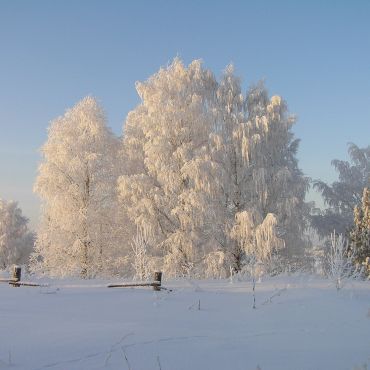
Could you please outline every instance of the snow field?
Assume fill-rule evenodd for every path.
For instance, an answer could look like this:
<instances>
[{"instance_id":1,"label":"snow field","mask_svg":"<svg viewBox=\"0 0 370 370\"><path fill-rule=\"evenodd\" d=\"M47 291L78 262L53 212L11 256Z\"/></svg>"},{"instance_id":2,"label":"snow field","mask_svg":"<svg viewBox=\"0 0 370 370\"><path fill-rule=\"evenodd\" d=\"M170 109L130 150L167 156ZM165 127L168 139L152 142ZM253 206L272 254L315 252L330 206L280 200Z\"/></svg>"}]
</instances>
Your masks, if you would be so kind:
<instances>
[{"instance_id":1,"label":"snow field","mask_svg":"<svg viewBox=\"0 0 370 370\"><path fill-rule=\"evenodd\" d=\"M181 280L163 282L174 291L155 292L149 289L109 289L102 287L105 282L70 282L50 281L50 288L12 288L5 284L0 284L0 369L41 369L64 370L123 369L139 370L160 369L165 370L206 369L218 370L231 369L256 370L258 365L262 370L315 370L319 369L350 370L370 363L370 286L368 282L349 283L338 292L330 281L305 276L270 278L256 285L257 308L253 310L252 284L248 281L230 282L226 280L200 281Z\"/></svg>"}]
</instances>

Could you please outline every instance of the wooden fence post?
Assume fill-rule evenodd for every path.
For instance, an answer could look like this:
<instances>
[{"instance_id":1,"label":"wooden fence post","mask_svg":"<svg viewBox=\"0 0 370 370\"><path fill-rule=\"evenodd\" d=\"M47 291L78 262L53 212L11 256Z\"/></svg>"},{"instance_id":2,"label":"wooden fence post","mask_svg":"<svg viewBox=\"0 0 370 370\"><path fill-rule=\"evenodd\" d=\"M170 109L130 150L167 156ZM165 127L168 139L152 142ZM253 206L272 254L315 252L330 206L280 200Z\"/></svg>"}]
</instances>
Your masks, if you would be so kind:
<instances>
[{"instance_id":1,"label":"wooden fence post","mask_svg":"<svg viewBox=\"0 0 370 370\"><path fill-rule=\"evenodd\" d=\"M14 264L13 269L12 279L15 283L11 285L14 287L20 287L20 285L18 284L16 284L18 282L21 280L21 267Z\"/></svg>"},{"instance_id":2,"label":"wooden fence post","mask_svg":"<svg viewBox=\"0 0 370 370\"><path fill-rule=\"evenodd\" d=\"M161 289L162 273L163 272L155 272L154 275L154 283L158 283L154 285L153 286L153 290L158 291L162 290Z\"/></svg>"}]
</instances>

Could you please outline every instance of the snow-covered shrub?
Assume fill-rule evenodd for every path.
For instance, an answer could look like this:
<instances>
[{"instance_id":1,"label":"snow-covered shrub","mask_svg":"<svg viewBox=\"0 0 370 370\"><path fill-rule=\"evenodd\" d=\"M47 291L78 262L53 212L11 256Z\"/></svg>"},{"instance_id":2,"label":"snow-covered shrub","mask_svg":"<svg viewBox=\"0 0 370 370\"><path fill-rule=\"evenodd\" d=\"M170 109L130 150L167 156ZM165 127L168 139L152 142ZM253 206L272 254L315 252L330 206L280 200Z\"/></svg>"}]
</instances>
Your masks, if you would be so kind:
<instances>
[{"instance_id":1,"label":"snow-covered shrub","mask_svg":"<svg viewBox=\"0 0 370 370\"><path fill-rule=\"evenodd\" d=\"M308 255L312 258L312 271L316 274L322 276L326 275L325 274L325 251L323 247L321 246L314 246L311 251L312 252Z\"/></svg>"},{"instance_id":2,"label":"snow-covered shrub","mask_svg":"<svg viewBox=\"0 0 370 370\"><path fill-rule=\"evenodd\" d=\"M338 235L334 232L333 232L330 239L331 243L330 246L330 250L328 254L328 275L335 283L336 289L338 290L342 288L344 284L346 279L353 278L353 279L358 278L361 274L361 270L353 270L353 258L348 252L348 243L342 235Z\"/></svg>"},{"instance_id":3,"label":"snow-covered shrub","mask_svg":"<svg viewBox=\"0 0 370 370\"><path fill-rule=\"evenodd\" d=\"M223 251L216 251L208 254L205 258L204 263L205 267L205 271L204 274L206 278L226 278L227 274L227 272L225 268L225 264L226 260L225 255Z\"/></svg>"},{"instance_id":4,"label":"snow-covered shrub","mask_svg":"<svg viewBox=\"0 0 370 370\"><path fill-rule=\"evenodd\" d=\"M180 277L196 277L194 269L194 262L186 261L186 257L182 251L176 249L166 254L163 258L163 271L166 276L177 278Z\"/></svg>"},{"instance_id":5,"label":"snow-covered shrub","mask_svg":"<svg viewBox=\"0 0 370 370\"><path fill-rule=\"evenodd\" d=\"M286 266L289 261L285 258L280 255L275 253L268 260L264 261L264 274L271 276L275 276L285 272L286 270Z\"/></svg>"}]
</instances>

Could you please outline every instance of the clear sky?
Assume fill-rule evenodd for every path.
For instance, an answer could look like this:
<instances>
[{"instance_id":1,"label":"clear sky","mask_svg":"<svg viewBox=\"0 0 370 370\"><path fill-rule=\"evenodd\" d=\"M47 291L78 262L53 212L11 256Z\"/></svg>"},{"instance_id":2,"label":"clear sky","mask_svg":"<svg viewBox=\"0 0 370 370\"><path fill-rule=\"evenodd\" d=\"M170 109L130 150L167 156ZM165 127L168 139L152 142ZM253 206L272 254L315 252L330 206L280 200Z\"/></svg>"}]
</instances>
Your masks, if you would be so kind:
<instances>
[{"instance_id":1,"label":"clear sky","mask_svg":"<svg viewBox=\"0 0 370 370\"><path fill-rule=\"evenodd\" d=\"M93 0L0 0L0 198L17 200L34 228L37 222L39 203L32 190L40 157L38 150L46 139L48 123L89 93L96 96L105 108L110 126L117 135L121 134L125 117L139 102L135 89L135 81L144 80L178 55L187 63L194 59L203 59L205 65L219 76L227 64L233 61L237 73L242 76L245 90L252 82L264 79L271 94L281 94L287 101L291 112L299 117L293 132L302 140L298 156L301 169L312 178L332 182L337 177L329 162L334 158L347 159L347 142L353 142L362 147L370 144L370 1L323 1L268 1L196 0L192 1L158 0L137 1Z\"/></svg>"}]
</instances>

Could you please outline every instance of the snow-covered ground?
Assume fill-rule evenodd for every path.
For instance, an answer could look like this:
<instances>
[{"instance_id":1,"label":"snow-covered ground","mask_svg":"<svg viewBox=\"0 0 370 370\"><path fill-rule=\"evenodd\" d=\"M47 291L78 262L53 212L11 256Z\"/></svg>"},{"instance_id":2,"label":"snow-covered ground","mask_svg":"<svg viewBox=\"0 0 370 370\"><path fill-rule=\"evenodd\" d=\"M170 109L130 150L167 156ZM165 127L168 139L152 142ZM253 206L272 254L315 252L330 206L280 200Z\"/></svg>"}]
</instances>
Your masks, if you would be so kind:
<instances>
[{"instance_id":1,"label":"snow-covered ground","mask_svg":"<svg viewBox=\"0 0 370 370\"><path fill-rule=\"evenodd\" d=\"M148 369L177 370L189 369L234 370L318 370L365 369L364 364L370 365L370 282L347 283L339 293L330 281L306 276L284 276L264 280L257 285L256 296L257 308L253 309L252 284L247 281L230 282L225 280L203 281L164 281L164 285L174 291L155 292L146 288L126 289L106 289L103 282L68 282L52 281L50 288L13 288L5 284L0 284L0 369L30 369L73 370L116 369L144 370Z\"/></svg>"}]
</instances>

